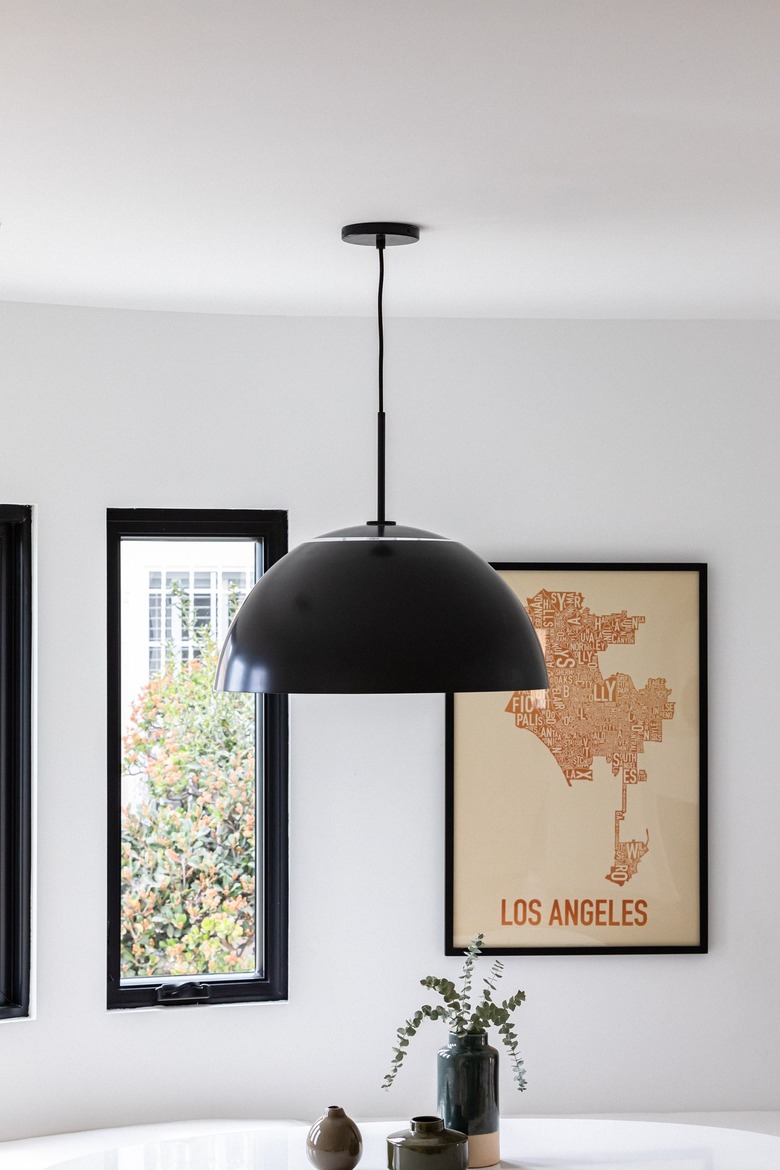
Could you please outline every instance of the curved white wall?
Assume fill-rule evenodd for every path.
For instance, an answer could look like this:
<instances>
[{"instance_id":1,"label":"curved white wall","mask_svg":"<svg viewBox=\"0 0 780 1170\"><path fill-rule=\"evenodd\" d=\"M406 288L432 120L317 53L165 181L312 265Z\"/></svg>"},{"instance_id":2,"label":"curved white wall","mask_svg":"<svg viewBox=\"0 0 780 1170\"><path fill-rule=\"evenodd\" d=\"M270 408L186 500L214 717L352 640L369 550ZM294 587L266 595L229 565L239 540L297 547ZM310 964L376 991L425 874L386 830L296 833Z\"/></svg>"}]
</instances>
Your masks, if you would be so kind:
<instances>
[{"instance_id":1,"label":"curved white wall","mask_svg":"<svg viewBox=\"0 0 780 1170\"><path fill-rule=\"evenodd\" d=\"M412 1115L434 1107L434 1054L443 1033L428 1025L389 1096L379 1089L396 1027L418 1000L420 975L457 970L458 960L443 958L443 704L440 696L297 697L292 700L291 994L288 1004L107 1014L104 1007L105 509L109 506L289 508L292 540L367 518L373 507L374 333L371 320L240 318L8 305L0 307L2 406L0 410L0 500L38 505L38 780L37 1003L35 1020L0 1024L0 1138L144 1121L220 1115L312 1118L334 1100L357 1116ZM780 918L775 892L780 788L777 783L778 542L777 537L780 324L773 322L606 322L393 320L388 322L389 510L393 518L456 536L491 559L704 560L711 565L711 952L708 956L534 957L507 960L508 979L529 993L519 1020L531 1087L521 1098L503 1081L504 1113L777 1108Z\"/></svg>"}]
</instances>

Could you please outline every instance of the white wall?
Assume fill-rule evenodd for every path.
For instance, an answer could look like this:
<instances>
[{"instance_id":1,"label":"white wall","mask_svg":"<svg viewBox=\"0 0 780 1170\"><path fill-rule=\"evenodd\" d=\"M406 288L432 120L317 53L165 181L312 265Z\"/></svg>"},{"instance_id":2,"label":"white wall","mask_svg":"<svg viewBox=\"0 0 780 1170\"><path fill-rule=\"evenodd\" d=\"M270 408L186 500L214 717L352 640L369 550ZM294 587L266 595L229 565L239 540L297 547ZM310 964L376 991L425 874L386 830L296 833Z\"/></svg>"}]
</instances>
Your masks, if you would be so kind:
<instances>
[{"instance_id":1,"label":"white wall","mask_svg":"<svg viewBox=\"0 0 780 1170\"><path fill-rule=\"evenodd\" d=\"M106 506L289 508L292 540L367 518L373 510L374 328L369 319L252 319L8 305L1 309L0 501L36 503L39 582L37 1008L35 1020L0 1024L0 1137L194 1116L313 1117L334 1100L358 1116L411 1115L434 1107L434 1052L444 1034L429 1024L390 1096L379 1091L396 1026L418 1002L420 975L457 970L458 960L443 958L443 704L440 696L297 697L292 700L291 990L289 1004L110 1013L104 1009L105 515ZM504 1113L778 1108L780 923L777 895L777 672L778 322L388 321L389 511L395 519L455 536L492 559L706 560L711 565L711 952L708 956L534 957L507 960L508 978L529 993L519 1020L531 1087L521 1098L503 1081Z\"/></svg>"}]
</instances>

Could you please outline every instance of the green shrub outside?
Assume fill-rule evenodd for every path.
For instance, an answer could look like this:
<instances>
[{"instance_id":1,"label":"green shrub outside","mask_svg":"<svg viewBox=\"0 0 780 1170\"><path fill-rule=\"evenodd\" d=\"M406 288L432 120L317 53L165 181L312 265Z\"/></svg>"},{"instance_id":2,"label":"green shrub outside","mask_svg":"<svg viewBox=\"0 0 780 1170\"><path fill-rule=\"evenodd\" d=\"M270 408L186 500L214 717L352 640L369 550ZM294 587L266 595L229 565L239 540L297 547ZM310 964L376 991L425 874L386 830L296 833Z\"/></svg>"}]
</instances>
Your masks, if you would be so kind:
<instances>
[{"instance_id":1,"label":"green shrub outside","mask_svg":"<svg viewBox=\"0 0 780 1170\"><path fill-rule=\"evenodd\" d=\"M123 978L175 975L233 973L254 970L255 820L254 816L255 708L253 696L216 693L213 684L218 654L214 638L205 632L198 637L199 657L186 662L170 657L163 672L143 687L133 706L130 726L124 738L123 776L142 778L148 796L139 807L124 806L122 817L122 914L121 969Z\"/></svg>"}]
</instances>

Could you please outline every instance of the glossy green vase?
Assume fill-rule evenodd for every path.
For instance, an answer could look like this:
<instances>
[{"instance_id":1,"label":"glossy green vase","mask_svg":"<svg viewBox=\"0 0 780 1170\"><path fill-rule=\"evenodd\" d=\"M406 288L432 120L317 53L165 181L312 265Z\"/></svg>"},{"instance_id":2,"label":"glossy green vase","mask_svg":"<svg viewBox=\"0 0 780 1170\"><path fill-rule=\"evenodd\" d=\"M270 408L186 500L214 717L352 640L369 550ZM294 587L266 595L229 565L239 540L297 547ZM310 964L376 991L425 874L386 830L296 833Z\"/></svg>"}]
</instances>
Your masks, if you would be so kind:
<instances>
[{"instance_id":1,"label":"glossy green vase","mask_svg":"<svg viewBox=\"0 0 780 1170\"><path fill-rule=\"evenodd\" d=\"M441 1117L420 1116L411 1119L410 1128L390 1134L387 1139L387 1170L466 1170L468 1162L466 1134L445 1127Z\"/></svg>"},{"instance_id":2,"label":"glossy green vase","mask_svg":"<svg viewBox=\"0 0 780 1170\"><path fill-rule=\"evenodd\" d=\"M487 1034L483 1033L460 1035L450 1033L448 1044L439 1051L437 1059L438 1108L446 1126L467 1134L469 1141L469 1167L485 1167L497 1163L500 1158L498 1076L498 1051L487 1043Z\"/></svg>"}]
</instances>

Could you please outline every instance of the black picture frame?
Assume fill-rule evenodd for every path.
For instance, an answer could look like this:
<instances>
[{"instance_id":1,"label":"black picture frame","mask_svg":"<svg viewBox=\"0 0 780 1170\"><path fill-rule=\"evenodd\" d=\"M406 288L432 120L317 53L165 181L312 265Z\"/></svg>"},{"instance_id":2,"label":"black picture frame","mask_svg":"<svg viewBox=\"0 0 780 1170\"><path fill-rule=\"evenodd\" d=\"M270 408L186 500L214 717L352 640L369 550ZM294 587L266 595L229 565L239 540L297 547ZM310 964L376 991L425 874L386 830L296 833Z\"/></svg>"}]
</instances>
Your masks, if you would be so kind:
<instances>
[{"instance_id":1,"label":"black picture frame","mask_svg":"<svg viewBox=\"0 0 780 1170\"><path fill-rule=\"evenodd\" d=\"M492 564L520 598L545 641L551 688L542 714L531 693L504 694L446 696L445 899L445 954L458 955L477 932L485 934L484 953L497 955L632 954L706 953L707 949L707 565L700 563L501 562ZM621 804L614 807L611 865L605 875L598 867L606 846L605 793L588 803L600 780L603 787L619 782ZM641 826L643 813L653 827L644 838L620 839L627 816ZM556 811L575 845L571 851L562 837L551 850L543 840L554 839ZM642 639L645 647L634 684L629 660ZM555 788L557 775L573 798L570 812ZM614 673L602 672L603 656L611 649ZM645 662L656 664L643 687ZM571 682L567 696L562 693L568 668ZM513 741L514 731L535 733ZM662 674L657 667L665 662L673 669Z\"/></svg>"}]
</instances>

